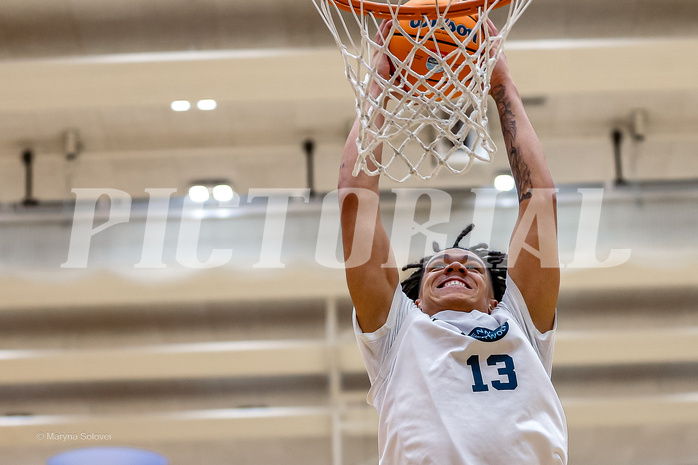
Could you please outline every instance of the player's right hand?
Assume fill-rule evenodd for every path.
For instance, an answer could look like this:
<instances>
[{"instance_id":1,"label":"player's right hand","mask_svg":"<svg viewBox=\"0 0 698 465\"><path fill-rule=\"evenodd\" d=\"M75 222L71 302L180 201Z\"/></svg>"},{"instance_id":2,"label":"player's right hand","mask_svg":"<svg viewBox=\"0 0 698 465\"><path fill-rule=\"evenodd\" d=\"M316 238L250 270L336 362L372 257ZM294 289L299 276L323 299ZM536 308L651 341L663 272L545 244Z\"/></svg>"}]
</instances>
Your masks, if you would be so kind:
<instances>
[{"instance_id":1,"label":"player's right hand","mask_svg":"<svg viewBox=\"0 0 698 465\"><path fill-rule=\"evenodd\" d=\"M392 75L393 69L391 62L387 54L379 48L373 55L371 65L382 78L386 80L390 79ZM393 20L383 20L375 37L375 41L378 46L382 47L387 39L389 41L389 36L393 24Z\"/></svg>"}]
</instances>

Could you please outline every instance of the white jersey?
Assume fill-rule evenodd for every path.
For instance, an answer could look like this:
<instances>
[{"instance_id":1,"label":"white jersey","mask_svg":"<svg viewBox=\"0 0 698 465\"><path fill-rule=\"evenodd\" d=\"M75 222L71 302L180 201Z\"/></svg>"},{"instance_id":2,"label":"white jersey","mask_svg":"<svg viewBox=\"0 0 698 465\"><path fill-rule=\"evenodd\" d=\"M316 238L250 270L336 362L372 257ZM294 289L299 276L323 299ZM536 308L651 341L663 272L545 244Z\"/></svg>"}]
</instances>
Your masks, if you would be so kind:
<instances>
[{"instance_id":1,"label":"white jersey","mask_svg":"<svg viewBox=\"0 0 698 465\"><path fill-rule=\"evenodd\" d=\"M442 311L429 318L397 287L385 326L372 333L362 333L354 314L354 327L371 383L367 400L379 413L379 452L381 465L530 465L567 464L567 426L562 406L550 380L555 330L541 334L534 326L521 293L507 275L507 289L501 302L490 314L479 312Z\"/></svg>"}]
</instances>

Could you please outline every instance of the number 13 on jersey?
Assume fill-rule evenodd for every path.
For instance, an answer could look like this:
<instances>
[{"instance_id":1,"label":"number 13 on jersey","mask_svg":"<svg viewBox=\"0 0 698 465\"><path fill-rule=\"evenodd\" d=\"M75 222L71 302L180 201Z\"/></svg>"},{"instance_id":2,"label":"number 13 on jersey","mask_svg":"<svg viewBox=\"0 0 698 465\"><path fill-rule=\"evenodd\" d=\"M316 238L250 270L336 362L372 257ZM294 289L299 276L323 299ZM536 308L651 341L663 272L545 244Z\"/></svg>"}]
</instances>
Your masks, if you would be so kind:
<instances>
[{"instance_id":1,"label":"number 13 on jersey","mask_svg":"<svg viewBox=\"0 0 698 465\"><path fill-rule=\"evenodd\" d=\"M496 354L488 357L486 361L487 365L497 367L499 376L504 378L490 380L491 386L497 390L514 390L518 385L513 359L509 355L503 354ZM473 355L468 358L466 362L472 371L474 384L472 386L473 392L483 392L489 390L489 386L483 379L480 363L480 359L478 355Z\"/></svg>"}]
</instances>

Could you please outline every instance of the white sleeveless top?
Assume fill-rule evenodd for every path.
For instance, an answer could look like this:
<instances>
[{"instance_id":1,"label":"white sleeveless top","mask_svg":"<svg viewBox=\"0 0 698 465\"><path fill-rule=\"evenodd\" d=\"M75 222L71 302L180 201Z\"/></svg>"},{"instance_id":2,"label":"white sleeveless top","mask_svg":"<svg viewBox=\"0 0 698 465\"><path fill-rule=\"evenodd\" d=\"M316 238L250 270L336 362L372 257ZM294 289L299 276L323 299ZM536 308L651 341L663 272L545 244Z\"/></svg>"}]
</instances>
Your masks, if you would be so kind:
<instances>
[{"instance_id":1,"label":"white sleeveless top","mask_svg":"<svg viewBox=\"0 0 698 465\"><path fill-rule=\"evenodd\" d=\"M442 311L429 318L397 287L385 326L372 333L362 333L354 313L354 327L371 383L367 399L379 412L379 452L381 465L500 465L567 464L567 428L563 409L550 379L555 329L542 334L535 328L520 291L507 275L507 288L501 303L489 314L474 310L470 312Z\"/></svg>"}]
</instances>

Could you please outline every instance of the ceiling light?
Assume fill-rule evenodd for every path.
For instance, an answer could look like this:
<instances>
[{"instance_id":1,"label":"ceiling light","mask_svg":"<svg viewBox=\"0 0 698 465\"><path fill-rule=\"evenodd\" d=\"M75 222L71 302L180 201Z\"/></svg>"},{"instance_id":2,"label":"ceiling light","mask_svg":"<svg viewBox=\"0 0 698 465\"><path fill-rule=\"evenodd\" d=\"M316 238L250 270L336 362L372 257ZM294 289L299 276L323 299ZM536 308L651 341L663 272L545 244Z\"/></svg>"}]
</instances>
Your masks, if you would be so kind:
<instances>
[{"instance_id":1,"label":"ceiling light","mask_svg":"<svg viewBox=\"0 0 698 465\"><path fill-rule=\"evenodd\" d=\"M203 100L199 100L197 103L197 107L199 110L208 111L213 110L217 108L217 103L215 100L211 99L205 99Z\"/></svg>"},{"instance_id":2,"label":"ceiling light","mask_svg":"<svg viewBox=\"0 0 698 465\"><path fill-rule=\"evenodd\" d=\"M204 179L198 179L190 182L189 186L188 196L192 201L202 203L207 202L212 198L219 202L231 202L235 197L235 192L233 184L229 179L223 178L208 178Z\"/></svg>"},{"instance_id":3,"label":"ceiling light","mask_svg":"<svg viewBox=\"0 0 698 465\"><path fill-rule=\"evenodd\" d=\"M504 192L511 191L515 186L515 182L513 177L509 174L501 174L496 176L494 180L494 187L499 191Z\"/></svg>"},{"instance_id":4,"label":"ceiling light","mask_svg":"<svg viewBox=\"0 0 698 465\"><path fill-rule=\"evenodd\" d=\"M176 112L182 112L187 111L191 109L191 104L189 101L185 100L176 100L171 103L171 109Z\"/></svg>"},{"instance_id":5,"label":"ceiling light","mask_svg":"<svg viewBox=\"0 0 698 465\"><path fill-rule=\"evenodd\" d=\"M207 187L202 185L194 185L189 188L189 196L192 201L202 203L209 199L209 191Z\"/></svg>"},{"instance_id":6,"label":"ceiling light","mask_svg":"<svg viewBox=\"0 0 698 465\"><path fill-rule=\"evenodd\" d=\"M221 184L215 186L212 191L214 199L215 199L221 202L225 202L229 201L233 199L234 193L232 187L226 184Z\"/></svg>"}]
</instances>

